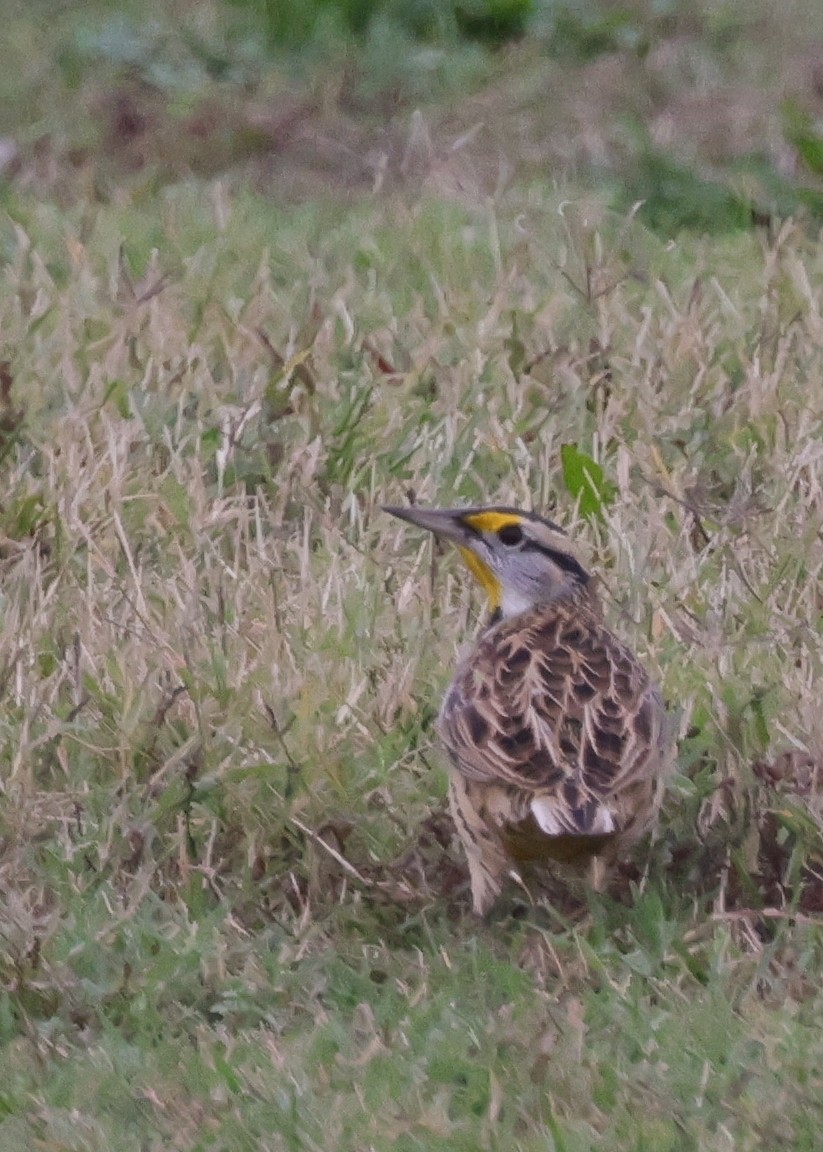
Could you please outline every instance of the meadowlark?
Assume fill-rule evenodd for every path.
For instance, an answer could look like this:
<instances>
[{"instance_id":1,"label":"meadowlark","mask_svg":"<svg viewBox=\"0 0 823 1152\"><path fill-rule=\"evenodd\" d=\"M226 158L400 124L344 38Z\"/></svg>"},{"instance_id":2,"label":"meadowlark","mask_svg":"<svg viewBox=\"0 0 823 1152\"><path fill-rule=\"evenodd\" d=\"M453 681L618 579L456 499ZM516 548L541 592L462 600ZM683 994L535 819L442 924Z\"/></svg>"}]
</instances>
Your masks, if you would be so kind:
<instances>
[{"instance_id":1,"label":"meadowlark","mask_svg":"<svg viewBox=\"0 0 823 1152\"><path fill-rule=\"evenodd\" d=\"M491 616L476 645L459 666L443 702L437 727L450 757L450 810L468 859L474 912L483 916L490 910L507 876L517 876L520 864L600 858L611 860L652 826L661 802L665 756L665 712L660 693L634 654L604 625L594 580L575 554L570 539L556 524L535 514L507 507L440 509L388 506L385 511L454 543L488 597Z\"/></svg>"}]
</instances>

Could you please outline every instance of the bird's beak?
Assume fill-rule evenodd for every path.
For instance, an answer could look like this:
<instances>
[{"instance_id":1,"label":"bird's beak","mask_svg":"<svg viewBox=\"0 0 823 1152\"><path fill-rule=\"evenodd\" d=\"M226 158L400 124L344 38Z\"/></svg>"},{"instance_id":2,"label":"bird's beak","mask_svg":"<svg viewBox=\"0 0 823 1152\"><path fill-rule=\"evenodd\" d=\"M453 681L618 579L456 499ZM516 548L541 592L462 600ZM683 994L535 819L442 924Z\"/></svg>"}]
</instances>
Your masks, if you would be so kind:
<instances>
[{"instance_id":1,"label":"bird's beak","mask_svg":"<svg viewBox=\"0 0 823 1152\"><path fill-rule=\"evenodd\" d=\"M383 510L416 526L429 530L439 538L450 541L456 545L467 566L487 594L490 610L494 615L501 606L502 588L499 580L480 553L483 549L479 533L466 522L467 516L476 515L478 510L468 509L431 509L414 507L394 507L384 506Z\"/></svg>"},{"instance_id":2,"label":"bird's beak","mask_svg":"<svg viewBox=\"0 0 823 1152\"><path fill-rule=\"evenodd\" d=\"M419 527L430 531L440 538L464 546L476 535L464 522L465 509L440 509L420 508L413 506L383 506L383 511Z\"/></svg>"}]
</instances>

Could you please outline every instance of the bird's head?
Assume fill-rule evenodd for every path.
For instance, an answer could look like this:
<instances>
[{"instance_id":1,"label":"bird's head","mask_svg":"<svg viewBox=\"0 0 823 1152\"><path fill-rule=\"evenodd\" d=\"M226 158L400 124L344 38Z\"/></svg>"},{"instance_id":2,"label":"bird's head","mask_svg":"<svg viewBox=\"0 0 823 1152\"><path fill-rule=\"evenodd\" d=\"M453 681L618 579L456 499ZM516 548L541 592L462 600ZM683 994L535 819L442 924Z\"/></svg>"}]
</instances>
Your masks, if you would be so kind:
<instances>
[{"instance_id":1,"label":"bird's head","mask_svg":"<svg viewBox=\"0 0 823 1152\"><path fill-rule=\"evenodd\" d=\"M576 597L586 591L591 577L576 556L568 537L556 524L533 513L501 506L463 509L428 509L411 507L384 507L385 511L455 544L467 565L486 593L493 618L509 618L539 604Z\"/></svg>"}]
</instances>

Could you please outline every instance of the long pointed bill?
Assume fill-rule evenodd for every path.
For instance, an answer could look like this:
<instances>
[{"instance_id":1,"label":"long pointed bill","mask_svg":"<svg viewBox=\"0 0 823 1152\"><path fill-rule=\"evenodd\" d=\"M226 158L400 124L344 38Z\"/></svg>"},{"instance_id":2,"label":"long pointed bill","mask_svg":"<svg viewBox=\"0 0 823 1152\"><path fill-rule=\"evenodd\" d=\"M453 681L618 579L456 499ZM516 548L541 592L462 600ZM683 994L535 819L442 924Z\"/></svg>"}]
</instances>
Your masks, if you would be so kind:
<instances>
[{"instance_id":1,"label":"long pointed bill","mask_svg":"<svg viewBox=\"0 0 823 1152\"><path fill-rule=\"evenodd\" d=\"M462 521L467 509L440 509L420 508L413 506L383 506L383 511L419 527L430 531L440 538L449 540L457 544L464 544L476 534Z\"/></svg>"},{"instance_id":2,"label":"long pointed bill","mask_svg":"<svg viewBox=\"0 0 823 1152\"><path fill-rule=\"evenodd\" d=\"M451 541L457 546L466 564L487 595L490 609L493 613L500 607L502 590L498 579L478 553L479 539L476 530L466 523L466 518L477 511L470 509L430 509L414 507L396 507L384 506L383 511L431 532L442 539Z\"/></svg>"}]
</instances>

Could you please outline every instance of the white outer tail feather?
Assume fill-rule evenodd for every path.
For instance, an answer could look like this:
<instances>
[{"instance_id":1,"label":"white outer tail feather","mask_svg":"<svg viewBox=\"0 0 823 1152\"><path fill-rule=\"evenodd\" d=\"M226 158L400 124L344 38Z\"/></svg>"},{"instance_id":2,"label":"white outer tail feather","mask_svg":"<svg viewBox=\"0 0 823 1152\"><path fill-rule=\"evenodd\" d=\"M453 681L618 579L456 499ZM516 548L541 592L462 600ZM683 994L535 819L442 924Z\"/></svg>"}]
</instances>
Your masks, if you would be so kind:
<instances>
[{"instance_id":1,"label":"white outer tail feather","mask_svg":"<svg viewBox=\"0 0 823 1152\"><path fill-rule=\"evenodd\" d=\"M537 796L531 802L531 811L541 830L550 836L570 835L569 830L558 817L556 807L547 796ZM616 831L616 826L612 812L607 807L601 806L597 810L585 835L607 835Z\"/></svg>"}]
</instances>

